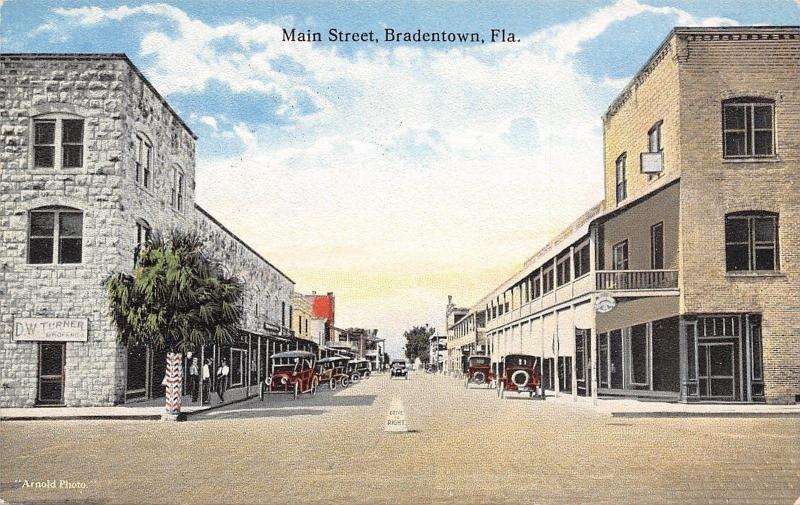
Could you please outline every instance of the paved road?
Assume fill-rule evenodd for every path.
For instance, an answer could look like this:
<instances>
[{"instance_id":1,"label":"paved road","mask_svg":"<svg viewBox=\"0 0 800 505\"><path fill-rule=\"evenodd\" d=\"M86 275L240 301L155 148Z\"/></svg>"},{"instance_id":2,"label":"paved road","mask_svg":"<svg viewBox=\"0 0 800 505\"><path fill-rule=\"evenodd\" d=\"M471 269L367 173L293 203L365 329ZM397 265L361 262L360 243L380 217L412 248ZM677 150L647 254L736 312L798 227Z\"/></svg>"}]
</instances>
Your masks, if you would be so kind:
<instances>
[{"instance_id":1,"label":"paved road","mask_svg":"<svg viewBox=\"0 0 800 505\"><path fill-rule=\"evenodd\" d=\"M492 390L465 390L462 383L449 378L417 373L407 382L378 375L352 387L294 401L282 396L236 404L184 423L106 421L0 422L0 497L11 503L184 503L369 504L430 503L474 504L483 503L714 503L793 504L800 495L800 419L639 419L619 421L568 404L497 398ZM381 431L391 398L403 399L412 433L388 434ZM56 489L22 487L26 478L29 482L55 480ZM59 489L61 480L86 484L86 489Z\"/></svg>"}]
</instances>

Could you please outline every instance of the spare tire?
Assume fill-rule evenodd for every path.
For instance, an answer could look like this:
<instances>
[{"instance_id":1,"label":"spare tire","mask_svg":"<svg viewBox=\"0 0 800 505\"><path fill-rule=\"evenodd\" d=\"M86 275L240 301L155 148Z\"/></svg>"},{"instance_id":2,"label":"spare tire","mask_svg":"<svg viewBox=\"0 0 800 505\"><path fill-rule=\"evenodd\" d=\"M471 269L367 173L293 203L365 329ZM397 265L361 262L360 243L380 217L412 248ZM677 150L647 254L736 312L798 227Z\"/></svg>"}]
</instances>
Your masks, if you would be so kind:
<instances>
[{"instance_id":1,"label":"spare tire","mask_svg":"<svg viewBox=\"0 0 800 505\"><path fill-rule=\"evenodd\" d=\"M511 380L516 386L521 387L527 385L530 378L530 376L527 371L523 370L518 370L512 373Z\"/></svg>"},{"instance_id":2,"label":"spare tire","mask_svg":"<svg viewBox=\"0 0 800 505\"><path fill-rule=\"evenodd\" d=\"M476 384L483 384L486 379L485 373L481 371L476 371L472 376L472 382Z\"/></svg>"}]
</instances>

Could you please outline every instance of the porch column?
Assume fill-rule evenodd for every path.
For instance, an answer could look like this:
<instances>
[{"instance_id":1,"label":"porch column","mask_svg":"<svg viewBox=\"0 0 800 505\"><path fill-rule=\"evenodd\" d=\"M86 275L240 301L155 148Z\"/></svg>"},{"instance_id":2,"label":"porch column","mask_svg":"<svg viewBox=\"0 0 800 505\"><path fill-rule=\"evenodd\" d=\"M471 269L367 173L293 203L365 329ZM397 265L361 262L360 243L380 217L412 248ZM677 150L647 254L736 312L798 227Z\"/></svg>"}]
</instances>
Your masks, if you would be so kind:
<instances>
[{"instance_id":1,"label":"porch column","mask_svg":"<svg viewBox=\"0 0 800 505\"><path fill-rule=\"evenodd\" d=\"M573 401L577 403L577 376L576 372L577 366L577 344L576 344L573 351L573 355L571 361L571 388ZM576 331L575 318L575 305L571 305L572 317L572 334L571 338L575 340Z\"/></svg>"},{"instance_id":2,"label":"porch column","mask_svg":"<svg viewBox=\"0 0 800 505\"><path fill-rule=\"evenodd\" d=\"M560 397L560 388L559 365L560 346L559 333L558 311L554 312L555 320L555 332L552 339L552 345L554 356L554 382L555 396Z\"/></svg>"},{"instance_id":3,"label":"porch column","mask_svg":"<svg viewBox=\"0 0 800 505\"><path fill-rule=\"evenodd\" d=\"M257 377L256 375L257 383L257 387L260 393L261 382L262 378L260 374L261 370L261 345L262 337L259 335L257 339Z\"/></svg>"},{"instance_id":4,"label":"porch column","mask_svg":"<svg viewBox=\"0 0 800 505\"><path fill-rule=\"evenodd\" d=\"M249 396L251 392L251 380L252 366L251 368L252 360L252 335L248 335L248 344L247 367L247 378L246 380L247 396Z\"/></svg>"},{"instance_id":5,"label":"porch column","mask_svg":"<svg viewBox=\"0 0 800 505\"><path fill-rule=\"evenodd\" d=\"M590 275L592 286L592 294L590 299L592 314L590 328L590 362L586 372L590 374L590 382L592 401L595 406L598 404L598 394L597 359L598 347L597 324L597 315L595 307L597 287L598 251L599 244L598 241L599 232L597 223L590 225L590 244L589 248L590 258Z\"/></svg>"}]
</instances>

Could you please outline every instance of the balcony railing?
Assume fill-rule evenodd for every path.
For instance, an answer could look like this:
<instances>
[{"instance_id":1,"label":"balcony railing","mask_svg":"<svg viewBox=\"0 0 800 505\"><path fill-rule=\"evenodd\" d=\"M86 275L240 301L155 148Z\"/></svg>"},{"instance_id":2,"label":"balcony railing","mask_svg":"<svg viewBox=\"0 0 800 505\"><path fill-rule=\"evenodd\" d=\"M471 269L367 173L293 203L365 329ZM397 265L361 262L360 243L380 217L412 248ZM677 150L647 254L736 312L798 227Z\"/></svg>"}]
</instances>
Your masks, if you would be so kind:
<instances>
[{"instance_id":1,"label":"balcony railing","mask_svg":"<svg viewBox=\"0 0 800 505\"><path fill-rule=\"evenodd\" d=\"M678 270L615 270L613 271L596 271L597 290L644 290L677 289L678 285Z\"/></svg>"}]
</instances>

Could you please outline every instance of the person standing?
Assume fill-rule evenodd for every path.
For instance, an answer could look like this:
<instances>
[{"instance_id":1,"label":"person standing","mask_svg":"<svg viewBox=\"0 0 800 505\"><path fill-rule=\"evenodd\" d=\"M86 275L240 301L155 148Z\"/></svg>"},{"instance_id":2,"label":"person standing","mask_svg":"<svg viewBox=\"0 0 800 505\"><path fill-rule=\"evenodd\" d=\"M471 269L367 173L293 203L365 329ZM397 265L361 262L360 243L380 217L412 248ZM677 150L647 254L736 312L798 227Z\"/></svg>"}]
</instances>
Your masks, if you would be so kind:
<instances>
[{"instance_id":1,"label":"person standing","mask_svg":"<svg viewBox=\"0 0 800 505\"><path fill-rule=\"evenodd\" d=\"M197 357L192 357L192 361L189 370L189 380L190 392L192 396L192 402L197 402L199 393L199 361Z\"/></svg>"},{"instance_id":2,"label":"person standing","mask_svg":"<svg viewBox=\"0 0 800 505\"><path fill-rule=\"evenodd\" d=\"M217 371L217 376L218 384L217 391L220 401L224 401L224 394L227 388L227 383L229 372L229 367L227 361L224 357L222 363Z\"/></svg>"},{"instance_id":3,"label":"person standing","mask_svg":"<svg viewBox=\"0 0 800 505\"><path fill-rule=\"evenodd\" d=\"M210 391L211 375L210 371L211 367L211 359L206 359L203 365L202 370L202 376L203 398L203 404L210 404Z\"/></svg>"}]
</instances>

